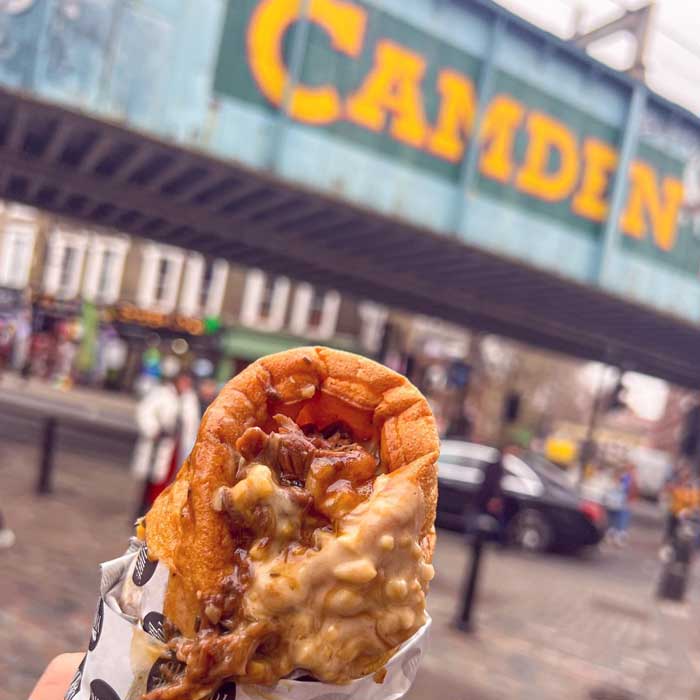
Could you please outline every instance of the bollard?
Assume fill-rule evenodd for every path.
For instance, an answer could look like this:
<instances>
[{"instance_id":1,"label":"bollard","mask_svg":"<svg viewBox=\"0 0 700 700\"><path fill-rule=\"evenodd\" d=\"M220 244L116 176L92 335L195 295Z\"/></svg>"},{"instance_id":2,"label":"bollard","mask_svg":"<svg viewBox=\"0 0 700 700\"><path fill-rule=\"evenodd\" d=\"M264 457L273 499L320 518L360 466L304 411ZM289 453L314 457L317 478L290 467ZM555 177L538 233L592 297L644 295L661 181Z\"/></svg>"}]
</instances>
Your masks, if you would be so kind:
<instances>
[{"instance_id":1,"label":"bollard","mask_svg":"<svg viewBox=\"0 0 700 700\"><path fill-rule=\"evenodd\" d=\"M485 539L487 535L497 532L498 523L492 516L481 514L475 518L475 530L471 539L471 553L465 573L465 583L463 587L462 604L459 615L455 621L455 627L461 631L469 633L474 631L472 620L472 613L476 598L482 553Z\"/></svg>"},{"instance_id":2,"label":"bollard","mask_svg":"<svg viewBox=\"0 0 700 700\"><path fill-rule=\"evenodd\" d=\"M466 632L472 632L473 628L471 618L476 592L480 567L481 556L483 547L483 536L478 532L472 540L471 555L468 565L468 570L465 576L465 584L462 599L462 605L460 613L454 625L461 631Z\"/></svg>"},{"instance_id":3,"label":"bollard","mask_svg":"<svg viewBox=\"0 0 700 700\"><path fill-rule=\"evenodd\" d=\"M53 455L57 420L53 417L48 417L43 424L42 449L39 467L39 474L36 489L37 494L46 494L51 493L52 489Z\"/></svg>"},{"instance_id":4,"label":"bollard","mask_svg":"<svg viewBox=\"0 0 700 700\"><path fill-rule=\"evenodd\" d=\"M476 597L482 552L485 539L488 535L498 532L500 523L489 512L492 508L493 500L501 498L501 481L503 477L503 467L500 454L494 450L493 458L484 467L484 477L479 489L467 508L466 529L471 545L471 554L463 588L462 604L459 615L455 621L455 626L464 633L473 631L472 612Z\"/></svg>"},{"instance_id":5,"label":"bollard","mask_svg":"<svg viewBox=\"0 0 700 700\"><path fill-rule=\"evenodd\" d=\"M682 515L670 541L662 550L661 556L663 564L657 591L657 598L680 602L684 600L691 569L697 533L697 521L687 515Z\"/></svg>"}]
</instances>

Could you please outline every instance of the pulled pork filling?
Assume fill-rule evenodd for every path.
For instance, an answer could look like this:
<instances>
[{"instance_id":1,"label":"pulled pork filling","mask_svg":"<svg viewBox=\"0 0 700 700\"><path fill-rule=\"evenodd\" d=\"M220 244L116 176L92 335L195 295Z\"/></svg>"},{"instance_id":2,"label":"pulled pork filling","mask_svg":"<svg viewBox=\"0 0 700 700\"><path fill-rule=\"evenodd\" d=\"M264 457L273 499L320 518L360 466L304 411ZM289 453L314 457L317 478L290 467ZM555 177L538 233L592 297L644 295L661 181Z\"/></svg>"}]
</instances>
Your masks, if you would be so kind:
<instances>
[{"instance_id":1,"label":"pulled pork filling","mask_svg":"<svg viewBox=\"0 0 700 700\"><path fill-rule=\"evenodd\" d=\"M258 427L248 428L237 442L238 463L232 486L221 487L214 495L212 507L226 515L239 546L233 554L233 571L217 594L201 600L200 626L194 639L173 634L167 646L184 667L169 683L145 695L145 700L186 700L210 697L224 680L271 684L299 669L324 682L341 683L380 669L397 646L414 634L425 621L425 592L434 572L427 559L428 543L419 541L424 514L422 493L416 484L384 474L374 446L357 442L340 426L321 432L304 432L294 421L283 415L276 415L277 431L268 434Z\"/></svg>"}]
</instances>

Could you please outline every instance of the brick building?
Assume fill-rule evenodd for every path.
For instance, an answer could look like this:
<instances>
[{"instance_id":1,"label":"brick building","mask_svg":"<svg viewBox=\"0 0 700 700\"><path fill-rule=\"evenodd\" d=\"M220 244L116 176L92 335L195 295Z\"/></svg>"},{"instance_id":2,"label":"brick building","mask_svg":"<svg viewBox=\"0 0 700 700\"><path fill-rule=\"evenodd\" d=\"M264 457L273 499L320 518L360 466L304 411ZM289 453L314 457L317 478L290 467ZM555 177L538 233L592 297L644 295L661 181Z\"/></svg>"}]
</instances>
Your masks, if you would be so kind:
<instances>
[{"instance_id":1,"label":"brick building","mask_svg":"<svg viewBox=\"0 0 700 700\"><path fill-rule=\"evenodd\" d=\"M112 358L121 356L118 386L131 389L142 368L143 353L149 350L164 357L173 354L172 346L184 356L177 361L190 365L200 359L211 365L211 373L223 379L257 356L303 343L324 343L374 355L380 348L387 312L376 304L349 298L332 289L318 289L307 283L232 264L223 259L211 259L199 253L128 236L115 231L90 229L26 207L4 204L0 212L0 285L6 346L17 340L17 316L31 307L33 336L41 335L48 345L70 342L81 367L83 380L102 380L104 372L94 371L85 360L89 355L98 366L103 336L110 336L112 345L123 343L121 352L111 352ZM94 310L97 323L85 319L86 308ZM28 357L36 348L27 347Z\"/></svg>"}]
</instances>

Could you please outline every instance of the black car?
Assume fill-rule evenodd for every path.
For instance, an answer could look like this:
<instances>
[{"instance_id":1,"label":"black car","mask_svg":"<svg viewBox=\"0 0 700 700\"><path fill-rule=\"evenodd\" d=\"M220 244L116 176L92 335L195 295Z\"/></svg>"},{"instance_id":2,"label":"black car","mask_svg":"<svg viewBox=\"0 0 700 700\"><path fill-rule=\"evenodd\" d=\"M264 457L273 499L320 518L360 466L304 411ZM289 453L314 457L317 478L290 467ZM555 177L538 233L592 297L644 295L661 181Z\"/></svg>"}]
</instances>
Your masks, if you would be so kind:
<instances>
[{"instance_id":1,"label":"black car","mask_svg":"<svg viewBox=\"0 0 700 700\"><path fill-rule=\"evenodd\" d=\"M525 452L521 455L507 454L503 456L502 494L500 508L493 509L499 520L503 537L522 548L533 551L557 550L562 551L576 551L583 547L597 544L603 537L607 524L605 510L598 504L581 498L570 483L565 473L538 454ZM443 440L439 462L439 478L438 525L452 529L464 530L471 503L484 477L484 466L498 457L498 451L491 447L454 440Z\"/></svg>"}]
</instances>

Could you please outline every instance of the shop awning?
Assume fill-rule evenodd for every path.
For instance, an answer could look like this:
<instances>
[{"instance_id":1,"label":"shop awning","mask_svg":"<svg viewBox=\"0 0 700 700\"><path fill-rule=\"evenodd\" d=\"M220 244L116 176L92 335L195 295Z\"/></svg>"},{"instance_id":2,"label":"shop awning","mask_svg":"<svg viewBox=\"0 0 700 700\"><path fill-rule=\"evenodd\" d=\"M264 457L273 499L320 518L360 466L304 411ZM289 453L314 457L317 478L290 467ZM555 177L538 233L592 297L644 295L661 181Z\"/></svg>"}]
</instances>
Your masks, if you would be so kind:
<instances>
[{"instance_id":1,"label":"shop awning","mask_svg":"<svg viewBox=\"0 0 700 700\"><path fill-rule=\"evenodd\" d=\"M259 332L241 328L235 328L224 333L221 338L221 349L224 354L230 357L251 361L263 356L301 346L319 344L317 341L290 335ZM336 348L358 352L358 348L351 343L333 339L322 343Z\"/></svg>"}]
</instances>

